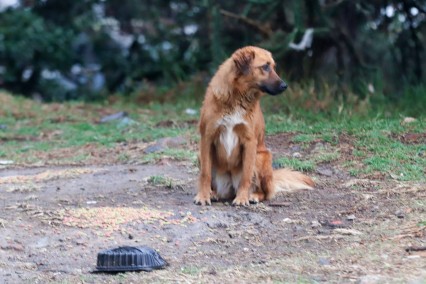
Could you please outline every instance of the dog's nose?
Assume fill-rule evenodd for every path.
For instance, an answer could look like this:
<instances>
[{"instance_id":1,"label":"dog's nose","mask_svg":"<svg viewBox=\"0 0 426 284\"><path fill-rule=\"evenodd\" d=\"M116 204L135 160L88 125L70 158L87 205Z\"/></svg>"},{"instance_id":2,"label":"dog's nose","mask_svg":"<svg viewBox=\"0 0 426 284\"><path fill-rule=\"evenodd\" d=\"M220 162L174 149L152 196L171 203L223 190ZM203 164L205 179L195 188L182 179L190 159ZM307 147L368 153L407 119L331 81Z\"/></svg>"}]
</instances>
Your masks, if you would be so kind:
<instances>
[{"instance_id":1,"label":"dog's nose","mask_svg":"<svg viewBox=\"0 0 426 284\"><path fill-rule=\"evenodd\" d=\"M279 89L282 91L286 90L288 86L284 81L281 81L280 86L279 84Z\"/></svg>"}]
</instances>

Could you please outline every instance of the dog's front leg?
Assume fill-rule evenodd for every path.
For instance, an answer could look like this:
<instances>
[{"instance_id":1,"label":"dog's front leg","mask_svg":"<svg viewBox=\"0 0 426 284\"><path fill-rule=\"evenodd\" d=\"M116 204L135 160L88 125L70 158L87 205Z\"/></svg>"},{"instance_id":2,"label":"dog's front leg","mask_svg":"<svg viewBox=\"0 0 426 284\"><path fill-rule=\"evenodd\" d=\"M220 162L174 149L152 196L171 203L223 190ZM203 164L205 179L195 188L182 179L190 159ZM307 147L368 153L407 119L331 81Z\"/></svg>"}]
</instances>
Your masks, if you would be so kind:
<instances>
[{"instance_id":1,"label":"dog's front leg","mask_svg":"<svg viewBox=\"0 0 426 284\"><path fill-rule=\"evenodd\" d=\"M242 175L240 183L238 188L236 197L233 201L232 205L238 205L249 206L249 199L252 182L252 179L254 174L254 170L256 154L256 141L253 139L248 139L244 144L242 159Z\"/></svg>"},{"instance_id":2,"label":"dog's front leg","mask_svg":"<svg viewBox=\"0 0 426 284\"><path fill-rule=\"evenodd\" d=\"M211 158L212 152L211 147L210 140L202 137L200 145L200 172L198 188L198 193L194 199L194 203L198 205L211 205L211 183L212 175L211 177L212 169L212 156Z\"/></svg>"}]
</instances>

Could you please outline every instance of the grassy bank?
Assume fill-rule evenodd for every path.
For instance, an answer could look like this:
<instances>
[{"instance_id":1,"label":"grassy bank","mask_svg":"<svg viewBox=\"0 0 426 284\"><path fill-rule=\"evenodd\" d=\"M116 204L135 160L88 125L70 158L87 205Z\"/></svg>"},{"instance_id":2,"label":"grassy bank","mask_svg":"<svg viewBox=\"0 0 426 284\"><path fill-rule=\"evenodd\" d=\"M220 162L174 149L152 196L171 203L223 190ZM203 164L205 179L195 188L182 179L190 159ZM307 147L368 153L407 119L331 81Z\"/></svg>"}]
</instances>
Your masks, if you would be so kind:
<instances>
[{"instance_id":1,"label":"grassy bank","mask_svg":"<svg viewBox=\"0 0 426 284\"><path fill-rule=\"evenodd\" d=\"M154 162L165 158L171 159L195 161L198 137L196 130L198 111L202 95L188 102L185 97L161 103L138 103L119 100L112 103L90 103L76 102L43 104L1 92L0 97L0 161L14 165L43 165L129 163ZM276 153L276 164L312 172L325 165L332 165L340 168L351 175L361 177L389 177L401 180L424 180L426 164L426 116L417 114L415 122L403 123L404 118L412 111L407 107L391 107L384 104L379 108L371 105L372 98L361 100L332 102L331 97L314 96L310 99L301 86L291 91L283 97L264 97L263 102L268 135L272 136L287 133L289 148L296 146L303 155L298 155L291 152ZM147 154L145 149L161 138L182 136L186 142L178 147L168 147ZM101 123L102 117L122 111L129 115L106 123Z\"/></svg>"}]
</instances>

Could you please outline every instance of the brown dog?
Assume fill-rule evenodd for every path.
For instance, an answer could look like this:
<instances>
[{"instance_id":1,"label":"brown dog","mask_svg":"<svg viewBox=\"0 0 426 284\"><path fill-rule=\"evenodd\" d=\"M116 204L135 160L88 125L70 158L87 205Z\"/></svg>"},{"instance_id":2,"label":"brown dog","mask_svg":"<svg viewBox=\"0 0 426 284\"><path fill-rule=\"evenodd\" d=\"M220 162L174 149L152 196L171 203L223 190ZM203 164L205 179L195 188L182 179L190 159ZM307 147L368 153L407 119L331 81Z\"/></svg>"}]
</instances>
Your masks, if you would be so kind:
<instances>
[{"instance_id":1,"label":"brown dog","mask_svg":"<svg viewBox=\"0 0 426 284\"><path fill-rule=\"evenodd\" d=\"M265 145L265 124L259 101L263 94L277 95L287 89L287 84L275 73L275 64L270 52L257 47L248 46L235 51L233 55L222 64L212 79L207 89L200 116L199 129L201 135L200 148L200 172L198 193L193 201L197 204L204 205L211 204L211 200L234 198L233 205L249 205L249 202L257 202L269 199L278 191L290 191L300 189L311 189L314 185L312 179L298 172L284 169L274 171L272 167L272 155Z\"/></svg>"}]
</instances>

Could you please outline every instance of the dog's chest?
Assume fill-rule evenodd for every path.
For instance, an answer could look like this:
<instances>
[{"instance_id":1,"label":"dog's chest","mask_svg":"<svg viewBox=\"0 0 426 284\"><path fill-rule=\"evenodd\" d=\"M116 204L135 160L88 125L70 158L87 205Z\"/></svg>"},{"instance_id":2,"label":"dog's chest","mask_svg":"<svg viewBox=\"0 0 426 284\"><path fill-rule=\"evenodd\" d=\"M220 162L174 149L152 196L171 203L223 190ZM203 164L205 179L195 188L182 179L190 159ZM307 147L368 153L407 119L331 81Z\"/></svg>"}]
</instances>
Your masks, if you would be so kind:
<instances>
[{"instance_id":1,"label":"dog's chest","mask_svg":"<svg viewBox=\"0 0 426 284\"><path fill-rule=\"evenodd\" d=\"M225 116L218 121L217 126L222 128L219 138L220 143L224 148L228 158L231 156L233 150L238 143L239 139L234 131L234 127L239 124L246 124L246 121L244 119L245 111L241 110L238 110L233 113Z\"/></svg>"}]
</instances>

